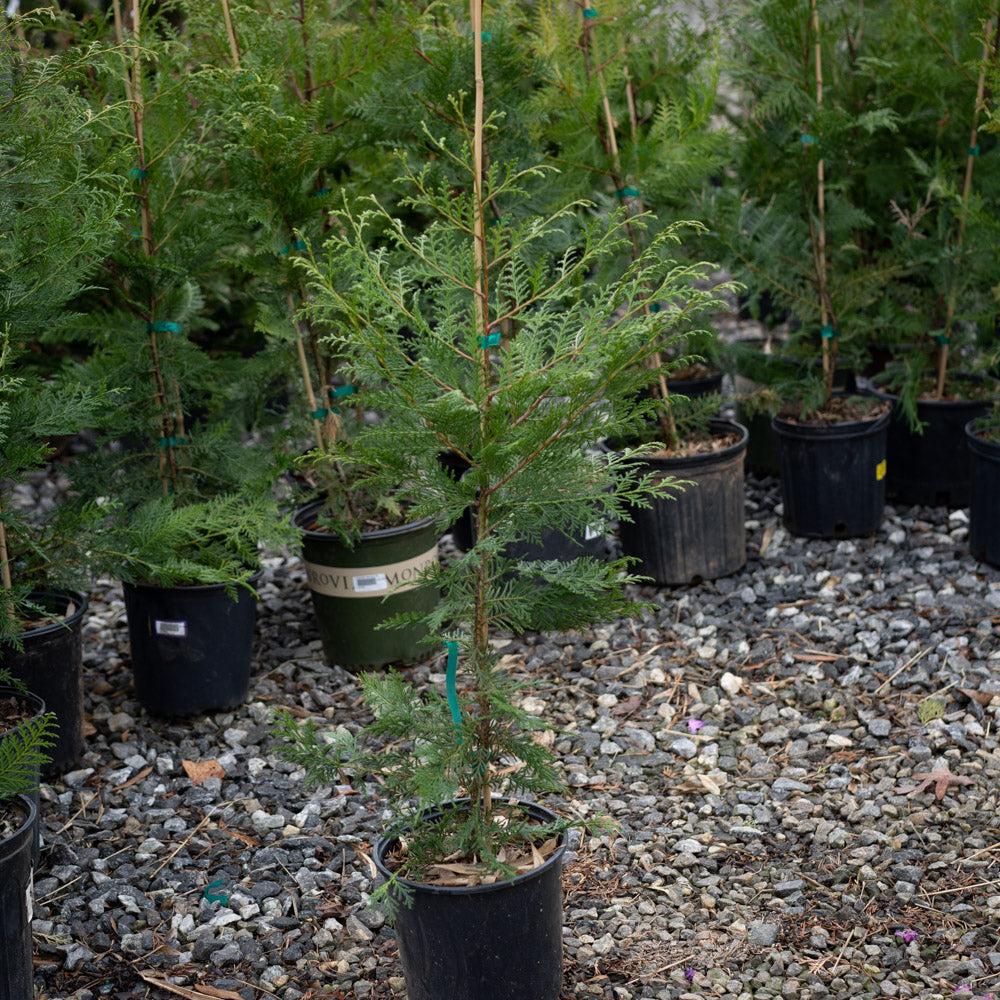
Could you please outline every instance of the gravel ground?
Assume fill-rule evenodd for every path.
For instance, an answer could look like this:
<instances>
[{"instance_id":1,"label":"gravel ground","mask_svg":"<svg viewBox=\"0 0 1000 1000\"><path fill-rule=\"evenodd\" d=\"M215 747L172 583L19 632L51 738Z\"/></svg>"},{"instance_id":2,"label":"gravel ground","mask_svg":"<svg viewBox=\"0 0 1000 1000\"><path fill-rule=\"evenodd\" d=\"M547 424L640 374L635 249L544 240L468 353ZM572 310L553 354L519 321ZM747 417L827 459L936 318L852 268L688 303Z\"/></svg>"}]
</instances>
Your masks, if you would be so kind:
<instances>
[{"instance_id":1,"label":"gravel ground","mask_svg":"<svg viewBox=\"0 0 1000 1000\"><path fill-rule=\"evenodd\" d=\"M502 648L508 664L539 682L527 707L551 719L573 796L554 807L616 819L616 834L573 839L565 871L565 997L634 998L1000 997L1000 818L998 812L1000 681L1000 571L976 564L966 552L966 512L891 506L875 538L836 542L795 539L782 529L777 481L747 479L748 566L733 577L697 586L640 590L657 608L640 623L615 623L581 634L521 636ZM402 998L406 992L391 928L365 905L374 883L366 860L385 804L376 789L306 788L293 766L277 762L266 728L276 706L353 728L365 717L353 676L323 664L300 561L291 557L271 560L262 585L251 695L241 710L180 721L149 717L133 697L121 588L110 580L96 587L84 632L85 683L90 731L80 768L43 790L44 852L34 885L39 997ZM411 669L417 683L443 688L443 658ZM188 767L211 761L220 777L189 776Z\"/></svg>"}]
</instances>

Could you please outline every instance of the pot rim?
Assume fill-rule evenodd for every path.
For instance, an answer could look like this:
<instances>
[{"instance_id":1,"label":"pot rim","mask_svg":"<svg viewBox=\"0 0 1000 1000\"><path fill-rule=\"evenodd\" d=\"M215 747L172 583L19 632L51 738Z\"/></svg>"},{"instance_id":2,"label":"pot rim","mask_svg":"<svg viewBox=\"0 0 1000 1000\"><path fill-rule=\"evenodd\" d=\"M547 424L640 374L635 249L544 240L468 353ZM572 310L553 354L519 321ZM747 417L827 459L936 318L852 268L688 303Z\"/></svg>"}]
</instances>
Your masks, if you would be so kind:
<instances>
[{"instance_id":1,"label":"pot rim","mask_svg":"<svg viewBox=\"0 0 1000 1000\"><path fill-rule=\"evenodd\" d=\"M140 581L133 582L121 579L122 588L129 587L135 590L156 591L175 591L192 594L205 593L217 593L223 591L230 586L236 586L238 595L246 590L243 585L232 581L228 583L193 584L178 584L164 585ZM255 590L263 575L263 568L258 568L246 583Z\"/></svg>"},{"instance_id":2,"label":"pot rim","mask_svg":"<svg viewBox=\"0 0 1000 1000\"><path fill-rule=\"evenodd\" d=\"M431 515L416 521L412 521L392 527L362 532L358 544L362 544L366 541L374 541L417 532L422 530L434 524L436 519ZM292 520L293 525L301 531L303 536L321 539L338 537L329 532L315 530L302 526L300 520L313 514L325 502L321 497L298 507L293 515Z\"/></svg>"},{"instance_id":3,"label":"pot rim","mask_svg":"<svg viewBox=\"0 0 1000 1000\"><path fill-rule=\"evenodd\" d=\"M985 440L979 436L979 431L1000 431L1000 423L993 421L984 423L983 416L971 418L964 426L964 430L967 441L970 448L993 452L1000 452L1000 443Z\"/></svg>"},{"instance_id":4,"label":"pot rim","mask_svg":"<svg viewBox=\"0 0 1000 1000\"><path fill-rule=\"evenodd\" d=\"M33 832L34 826L38 812L38 808L31 796L20 794L9 799L0 801L0 805L5 805L12 801L17 803L27 814L26 818L6 837L0 840L0 857L8 853L12 853L13 842L26 835L31 836Z\"/></svg>"},{"instance_id":5,"label":"pot rim","mask_svg":"<svg viewBox=\"0 0 1000 1000\"><path fill-rule=\"evenodd\" d=\"M74 603L76 607L72 615L66 616L58 616L53 612L51 621L21 633L18 638L22 641L39 637L56 629L73 628L89 609L89 597L82 592L71 589L51 588L40 589L29 592L29 599L42 603L42 599L50 597L66 598L68 603Z\"/></svg>"},{"instance_id":6,"label":"pot rim","mask_svg":"<svg viewBox=\"0 0 1000 1000\"><path fill-rule=\"evenodd\" d=\"M891 408L886 412L874 417L858 420L845 420L830 424L819 425L789 421L777 415L772 418L772 427L776 432L791 436L824 438L823 437L835 438L845 436L863 436L869 433L875 433L889 423L893 412Z\"/></svg>"},{"instance_id":7,"label":"pot rim","mask_svg":"<svg viewBox=\"0 0 1000 1000\"><path fill-rule=\"evenodd\" d=\"M689 468L696 468L707 465L722 464L746 449L749 439L749 432L746 426L731 418L713 418L710 422L710 428L713 433L723 433L737 430L740 435L738 441L719 450L689 456L661 457L650 455L636 457L635 461L659 470L671 470Z\"/></svg>"},{"instance_id":8,"label":"pot rim","mask_svg":"<svg viewBox=\"0 0 1000 1000\"><path fill-rule=\"evenodd\" d=\"M399 838L381 835L376 842L372 856L379 874L385 879L393 878L413 890L432 895L461 895L466 896L498 891L525 883L536 878L556 864L560 864L567 849L565 835L560 835L560 842L553 854L540 865L509 880L499 880L493 883L470 886L431 885L393 874L385 865L384 858L390 848ZM558 819L556 814L540 803L517 799L516 804L526 809L530 815L548 822ZM424 816L432 818L447 809L459 807L469 802L469 798L459 798L425 810ZM509 799L502 799L509 803Z\"/></svg>"}]
</instances>

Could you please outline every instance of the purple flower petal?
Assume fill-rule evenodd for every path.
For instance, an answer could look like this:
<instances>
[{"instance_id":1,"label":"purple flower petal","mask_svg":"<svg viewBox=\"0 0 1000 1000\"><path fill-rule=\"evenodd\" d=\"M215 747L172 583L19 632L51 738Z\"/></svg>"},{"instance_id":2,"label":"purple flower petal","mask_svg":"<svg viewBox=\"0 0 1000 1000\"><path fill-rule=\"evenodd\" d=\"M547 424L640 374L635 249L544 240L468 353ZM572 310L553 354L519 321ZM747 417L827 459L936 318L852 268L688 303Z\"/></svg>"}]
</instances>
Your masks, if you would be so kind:
<instances>
[{"instance_id":1,"label":"purple flower petal","mask_svg":"<svg viewBox=\"0 0 1000 1000\"><path fill-rule=\"evenodd\" d=\"M693 967L688 967L684 973L685 979L690 982L695 978L696 972ZM688 720L691 721L698 721L696 720Z\"/></svg>"},{"instance_id":2,"label":"purple flower petal","mask_svg":"<svg viewBox=\"0 0 1000 1000\"><path fill-rule=\"evenodd\" d=\"M690 733L695 734L706 724L701 720L694 718L689 718L687 721L687 725Z\"/></svg>"}]
</instances>

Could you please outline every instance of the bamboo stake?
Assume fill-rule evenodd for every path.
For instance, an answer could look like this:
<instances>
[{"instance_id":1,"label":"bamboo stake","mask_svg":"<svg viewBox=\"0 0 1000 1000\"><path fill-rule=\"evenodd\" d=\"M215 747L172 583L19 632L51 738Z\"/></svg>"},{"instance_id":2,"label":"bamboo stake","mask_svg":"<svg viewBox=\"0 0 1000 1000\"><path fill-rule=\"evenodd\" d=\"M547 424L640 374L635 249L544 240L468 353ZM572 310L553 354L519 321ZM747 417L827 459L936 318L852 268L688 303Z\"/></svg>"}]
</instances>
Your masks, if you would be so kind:
<instances>
[{"instance_id":1,"label":"bamboo stake","mask_svg":"<svg viewBox=\"0 0 1000 1000\"><path fill-rule=\"evenodd\" d=\"M825 186L824 159L821 152L817 161L817 199L818 231L816 235L816 261L820 309L822 358L825 396L829 399L832 389L836 353L835 336L826 336L827 328L832 325L828 302L825 214ZM812 16L814 35L815 81L817 110L821 110L823 103L823 80L821 54L821 31L818 0L812 0Z\"/></svg>"},{"instance_id":2,"label":"bamboo stake","mask_svg":"<svg viewBox=\"0 0 1000 1000\"><path fill-rule=\"evenodd\" d=\"M618 192L625 191L625 181L616 134L616 124L611 108L603 68L599 62L594 72L591 68L590 54L591 44L596 48L596 37L589 18L583 14L583 49L585 68L589 79L595 73L600 90L605 121L605 151L612 161L613 181ZM672 451L678 444L678 436L670 402L666 376L660 371L654 390L665 403L658 415L662 437L667 451ZM626 226L630 241L633 262L637 260L640 254L638 236L631 222L634 208L639 214L645 210L639 195L635 195L628 201L621 199L627 216ZM624 76L631 134L633 143L637 140L638 120L629 71L627 65L624 69ZM644 362L651 370L658 371L662 366L662 356L657 350ZM642 309L649 315L649 303L645 302ZM586 9L581 2L581 9Z\"/></svg>"},{"instance_id":3,"label":"bamboo stake","mask_svg":"<svg viewBox=\"0 0 1000 1000\"><path fill-rule=\"evenodd\" d=\"M481 399L488 400L490 365L486 335L489 328L487 262L485 240L485 204L483 194L485 88L482 66L482 16L483 0L470 0L471 25L474 43L474 67L475 85L473 139L473 256L475 295L474 319ZM484 550L476 570L473 618L473 662L480 677L489 669L490 659L486 586L489 574L490 556ZM485 820L489 822L492 800L489 764L490 732L490 715L489 694L481 680L478 693L479 722L478 743L484 756L469 796L479 803ZM478 538L485 538L488 528L490 499L487 491L479 500L477 516ZM480 412L480 421L485 434L485 405Z\"/></svg>"},{"instance_id":4,"label":"bamboo stake","mask_svg":"<svg viewBox=\"0 0 1000 1000\"><path fill-rule=\"evenodd\" d=\"M147 180L144 132L145 114L141 69L141 29L140 0L132 0L132 61L126 72L125 83L126 96L131 106L136 145L142 244L145 255L151 259L155 254L154 225ZM156 305L155 293L151 289L147 321L155 403L160 412L161 438L166 442L161 451L159 465L163 493L168 496L179 483L179 471L172 441L175 427L162 368L158 334L154 324ZM113 8L116 37L118 44L124 46L124 29L119 0L113 0Z\"/></svg>"},{"instance_id":5,"label":"bamboo stake","mask_svg":"<svg viewBox=\"0 0 1000 1000\"><path fill-rule=\"evenodd\" d=\"M956 239L956 251L961 251L964 240L978 138L978 117L984 101L986 72L989 59L993 35L996 29L994 12L989 21L984 36L982 54L977 84L977 89L961 196L962 202ZM957 297L956 283L953 279L949 293L943 337L939 345L937 370L936 399L943 398L946 378L949 349L949 341L953 323Z\"/></svg>"},{"instance_id":6,"label":"bamboo stake","mask_svg":"<svg viewBox=\"0 0 1000 1000\"><path fill-rule=\"evenodd\" d=\"M4 522L0 520L0 576L4 589L11 590L12 586L12 577L10 567L10 559L5 526Z\"/></svg>"},{"instance_id":7,"label":"bamboo stake","mask_svg":"<svg viewBox=\"0 0 1000 1000\"><path fill-rule=\"evenodd\" d=\"M240 54L229 2L229 0L221 0L221 4L225 26L230 48L230 52L234 66L238 71L240 68Z\"/></svg>"}]
</instances>

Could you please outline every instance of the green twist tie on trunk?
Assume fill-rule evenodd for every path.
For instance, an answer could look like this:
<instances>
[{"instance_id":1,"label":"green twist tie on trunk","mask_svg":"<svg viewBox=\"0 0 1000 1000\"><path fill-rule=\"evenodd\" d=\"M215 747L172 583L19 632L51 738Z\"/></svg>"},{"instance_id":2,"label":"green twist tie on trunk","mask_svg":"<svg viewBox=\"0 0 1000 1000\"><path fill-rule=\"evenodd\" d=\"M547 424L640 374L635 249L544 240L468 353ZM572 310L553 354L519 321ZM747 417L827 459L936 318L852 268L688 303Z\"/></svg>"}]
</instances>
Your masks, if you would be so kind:
<instances>
[{"instance_id":1,"label":"green twist tie on trunk","mask_svg":"<svg viewBox=\"0 0 1000 1000\"><path fill-rule=\"evenodd\" d=\"M318 420L324 419L330 411L325 408L318 408L315 410L310 412L310 415L313 419Z\"/></svg>"},{"instance_id":2,"label":"green twist tie on trunk","mask_svg":"<svg viewBox=\"0 0 1000 1000\"><path fill-rule=\"evenodd\" d=\"M973 147L967 147L967 155L972 156L978 156L980 153L980 145L978 144Z\"/></svg>"},{"instance_id":3,"label":"green twist tie on trunk","mask_svg":"<svg viewBox=\"0 0 1000 1000\"><path fill-rule=\"evenodd\" d=\"M802 145L818 145L819 142L819 138L808 133L803 133L800 140Z\"/></svg>"},{"instance_id":4,"label":"green twist tie on trunk","mask_svg":"<svg viewBox=\"0 0 1000 1000\"><path fill-rule=\"evenodd\" d=\"M180 323L168 321L157 321L155 322L147 323L147 332L156 332L179 333L182 331L182 326Z\"/></svg>"},{"instance_id":5,"label":"green twist tie on trunk","mask_svg":"<svg viewBox=\"0 0 1000 1000\"><path fill-rule=\"evenodd\" d=\"M630 187L625 187L616 191L616 195L620 199L627 197L638 197L639 193L637 189Z\"/></svg>"},{"instance_id":6,"label":"green twist tie on trunk","mask_svg":"<svg viewBox=\"0 0 1000 1000\"><path fill-rule=\"evenodd\" d=\"M298 251L305 250L307 246L306 242L302 240L297 240L292 243L288 244L278 252L280 253L278 254L285 255L294 250Z\"/></svg>"},{"instance_id":7,"label":"green twist tie on trunk","mask_svg":"<svg viewBox=\"0 0 1000 1000\"><path fill-rule=\"evenodd\" d=\"M346 385L330 389L330 394L331 398L342 398L351 395L355 393L355 387L351 385Z\"/></svg>"},{"instance_id":8,"label":"green twist tie on trunk","mask_svg":"<svg viewBox=\"0 0 1000 1000\"><path fill-rule=\"evenodd\" d=\"M943 334L933 335L936 343L942 346L946 346L950 343L950 339L947 335Z\"/></svg>"},{"instance_id":9,"label":"green twist tie on trunk","mask_svg":"<svg viewBox=\"0 0 1000 1000\"><path fill-rule=\"evenodd\" d=\"M204 897L208 902L220 901L224 905L228 905L229 895L224 893L217 894L211 893L211 890L223 886L223 880L217 880L207 886L204 891Z\"/></svg>"},{"instance_id":10,"label":"green twist tie on trunk","mask_svg":"<svg viewBox=\"0 0 1000 1000\"><path fill-rule=\"evenodd\" d=\"M588 19L597 17L597 11L593 8L585 8L583 11L583 16Z\"/></svg>"},{"instance_id":11,"label":"green twist tie on trunk","mask_svg":"<svg viewBox=\"0 0 1000 1000\"><path fill-rule=\"evenodd\" d=\"M145 179L147 175L147 171L142 168L133 168L130 172L130 176L137 179Z\"/></svg>"},{"instance_id":12,"label":"green twist tie on trunk","mask_svg":"<svg viewBox=\"0 0 1000 1000\"><path fill-rule=\"evenodd\" d=\"M458 645L456 641L447 641L445 645L448 651L448 655L446 671L446 693L450 711L457 733L457 743L462 744L461 730L462 720L457 694L456 683L458 656Z\"/></svg>"},{"instance_id":13,"label":"green twist tie on trunk","mask_svg":"<svg viewBox=\"0 0 1000 1000\"><path fill-rule=\"evenodd\" d=\"M328 195L331 193L331 189L323 187L311 193L311 197L320 197Z\"/></svg>"},{"instance_id":14,"label":"green twist tie on trunk","mask_svg":"<svg viewBox=\"0 0 1000 1000\"><path fill-rule=\"evenodd\" d=\"M481 40L484 42L489 42L492 38L492 34L489 32L481 32Z\"/></svg>"},{"instance_id":15,"label":"green twist tie on trunk","mask_svg":"<svg viewBox=\"0 0 1000 1000\"><path fill-rule=\"evenodd\" d=\"M180 446L185 443L185 437L161 437L159 440L159 446L166 448Z\"/></svg>"},{"instance_id":16,"label":"green twist tie on trunk","mask_svg":"<svg viewBox=\"0 0 1000 1000\"><path fill-rule=\"evenodd\" d=\"M824 339L830 339L839 336L839 331L830 325L824 325L821 329L821 337Z\"/></svg>"},{"instance_id":17,"label":"green twist tie on trunk","mask_svg":"<svg viewBox=\"0 0 1000 1000\"><path fill-rule=\"evenodd\" d=\"M500 344L501 336L499 330L484 337L478 338L478 343L481 348L485 349Z\"/></svg>"}]
</instances>

